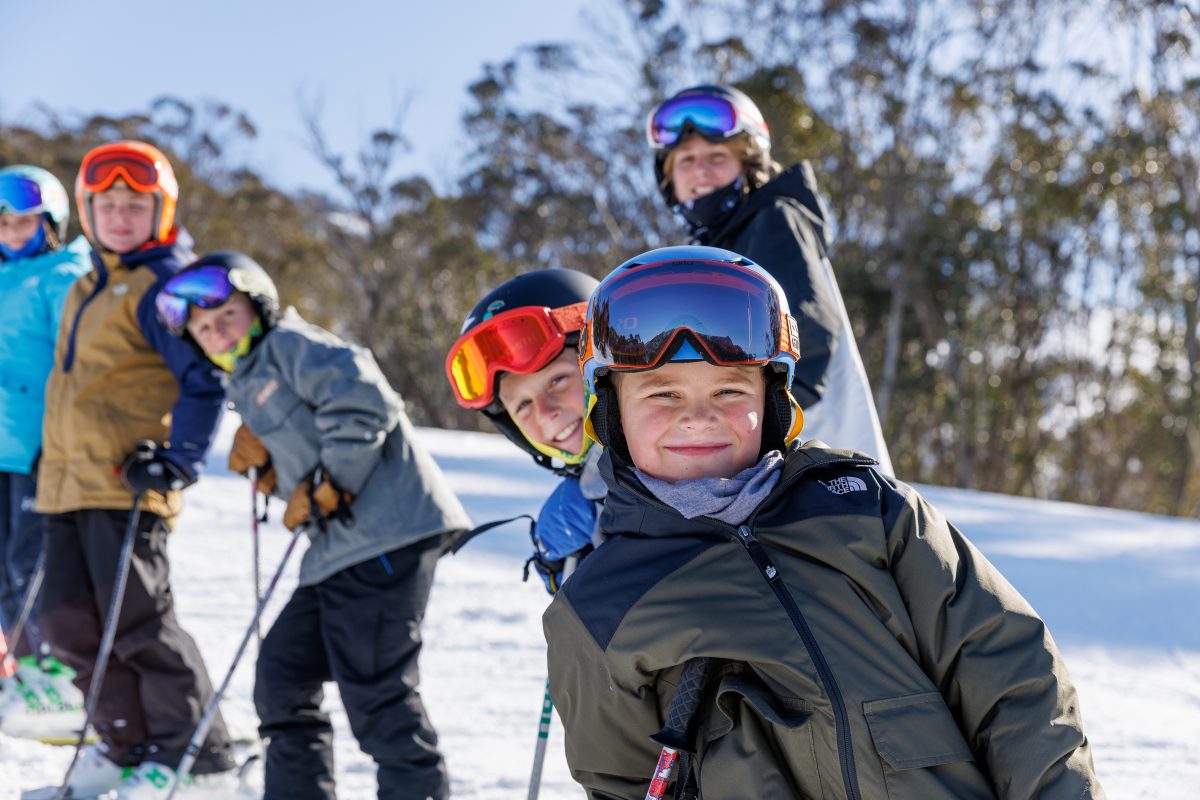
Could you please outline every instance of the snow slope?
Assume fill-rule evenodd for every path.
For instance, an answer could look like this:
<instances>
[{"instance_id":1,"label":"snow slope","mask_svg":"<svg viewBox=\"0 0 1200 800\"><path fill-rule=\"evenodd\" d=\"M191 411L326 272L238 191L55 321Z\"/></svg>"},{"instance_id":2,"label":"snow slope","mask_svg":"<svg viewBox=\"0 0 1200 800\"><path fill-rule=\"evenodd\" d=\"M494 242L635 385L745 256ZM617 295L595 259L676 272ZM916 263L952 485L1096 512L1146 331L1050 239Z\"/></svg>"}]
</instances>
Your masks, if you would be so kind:
<instances>
[{"instance_id":1,"label":"snow slope","mask_svg":"<svg viewBox=\"0 0 1200 800\"><path fill-rule=\"evenodd\" d=\"M1094 745L1096 765L1110 797L1173 800L1196 797L1200 786L1200 522L923 486L921 490L985 552L1049 622L1078 686L1087 731ZM536 578L521 583L522 564L530 548L526 526L516 523L483 535L458 555L442 559L424 627L422 691L448 760L456 799L525 798L545 680L545 659L539 617L548 599ZM170 544L179 617L199 642L215 683L222 679L254 607L248 483L223 468L236 417L227 415L205 479L187 492L187 508ZM555 481L501 436L422 429L422 435L477 522L536 511ZM70 751L0 736L0 800L17 798L21 789L58 781L69 759ZM351 737L333 685L325 702L336 723L339 797L348 800L374 798L373 766ZM222 708L235 736L254 737L256 721L251 701L253 644ZM582 797L565 768L561 729L555 719L540 795L548 800ZM262 534L264 583L280 559L288 536L277 521L283 509L276 503ZM299 558L294 556L267 614L270 620L294 587Z\"/></svg>"}]
</instances>

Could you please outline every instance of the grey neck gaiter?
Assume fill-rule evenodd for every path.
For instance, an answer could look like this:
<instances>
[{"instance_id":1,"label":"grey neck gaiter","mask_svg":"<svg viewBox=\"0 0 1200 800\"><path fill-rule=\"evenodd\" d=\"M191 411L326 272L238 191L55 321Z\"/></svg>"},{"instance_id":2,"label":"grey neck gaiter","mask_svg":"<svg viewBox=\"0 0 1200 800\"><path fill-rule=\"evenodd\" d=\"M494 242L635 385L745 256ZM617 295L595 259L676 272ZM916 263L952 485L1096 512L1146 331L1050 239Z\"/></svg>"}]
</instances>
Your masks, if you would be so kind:
<instances>
[{"instance_id":1,"label":"grey neck gaiter","mask_svg":"<svg viewBox=\"0 0 1200 800\"><path fill-rule=\"evenodd\" d=\"M759 462L729 478L708 477L672 483L655 478L635 468L634 472L646 488L660 500L678 511L688 520L704 515L736 526L747 519L778 483L785 460L779 451L773 450L764 455Z\"/></svg>"}]
</instances>

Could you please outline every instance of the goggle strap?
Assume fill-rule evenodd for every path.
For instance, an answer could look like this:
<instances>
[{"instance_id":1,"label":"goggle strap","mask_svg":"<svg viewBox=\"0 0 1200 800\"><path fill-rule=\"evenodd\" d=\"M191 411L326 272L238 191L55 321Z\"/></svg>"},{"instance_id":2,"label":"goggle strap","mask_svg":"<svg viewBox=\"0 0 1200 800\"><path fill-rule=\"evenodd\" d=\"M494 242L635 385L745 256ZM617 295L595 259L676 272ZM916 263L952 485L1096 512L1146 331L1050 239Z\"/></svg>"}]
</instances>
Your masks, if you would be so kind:
<instances>
[{"instance_id":1,"label":"goggle strap","mask_svg":"<svg viewBox=\"0 0 1200 800\"><path fill-rule=\"evenodd\" d=\"M586 323L587 301L577 303L550 310L549 315L559 331L568 334L582 330Z\"/></svg>"}]
</instances>

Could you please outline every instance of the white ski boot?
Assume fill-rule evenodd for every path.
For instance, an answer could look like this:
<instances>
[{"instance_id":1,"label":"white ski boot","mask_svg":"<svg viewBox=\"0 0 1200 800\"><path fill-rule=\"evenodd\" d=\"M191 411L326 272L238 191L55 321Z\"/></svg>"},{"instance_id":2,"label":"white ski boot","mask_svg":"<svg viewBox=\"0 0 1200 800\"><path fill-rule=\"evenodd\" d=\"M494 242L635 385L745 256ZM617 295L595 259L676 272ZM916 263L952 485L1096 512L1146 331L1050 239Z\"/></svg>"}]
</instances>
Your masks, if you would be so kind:
<instances>
[{"instance_id":1,"label":"white ski boot","mask_svg":"<svg viewBox=\"0 0 1200 800\"><path fill-rule=\"evenodd\" d=\"M106 750L102 744L87 745L82 749L70 779L69 788L66 800L94 800L106 796L120 785L125 777L131 770L118 765L107 758ZM21 800L54 800L58 797L59 785L25 791L21 795Z\"/></svg>"},{"instance_id":2,"label":"white ski boot","mask_svg":"<svg viewBox=\"0 0 1200 800\"><path fill-rule=\"evenodd\" d=\"M4 687L0 694L0 732L15 737L33 739L53 744L74 744L84 721L84 696L72 682L75 672L49 656L39 663L31 656L20 659L15 674L4 680Z\"/></svg>"},{"instance_id":3,"label":"white ski boot","mask_svg":"<svg viewBox=\"0 0 1200 800\"><path fill-rule=\"evenodd\" d=\"M147 761L141 764L122 781L115 794L115 800L165 800L175 776L175 770L162 764ZM236 769L225 772L186 776L175 794L176 798L206 798L210 800L237 800L246 796L241 792Z\"/></svg>"}]
</instances>

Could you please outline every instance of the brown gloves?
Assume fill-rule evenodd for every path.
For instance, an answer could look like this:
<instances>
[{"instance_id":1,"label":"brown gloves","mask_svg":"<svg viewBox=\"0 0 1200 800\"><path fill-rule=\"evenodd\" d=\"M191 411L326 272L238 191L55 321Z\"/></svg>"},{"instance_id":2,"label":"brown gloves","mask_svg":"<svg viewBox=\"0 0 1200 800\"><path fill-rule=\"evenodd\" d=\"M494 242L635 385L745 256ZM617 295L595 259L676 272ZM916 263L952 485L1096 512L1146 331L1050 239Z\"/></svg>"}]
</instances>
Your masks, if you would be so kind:
<instances>
[{"instance_id":1,"label":"brown gloves","mask_svg":"<svg viewBox=\"0 0 1200 800\"><path fill-rule=\"evenodd\" d=\"M283 517L284 524L287 529L293 530L300 525L313 522L324 532L327 520L334 519L349 523L353 521L350 505L355 498L351 493L336 486L322 467L318 467L314 473L300 482L290 496Z\"/></svg>"},{"instance_id":2,"label":"brown gloves","mask_svg":"<svg viewBox=\"0 0 1200 800\"><path fill-rule=\"evenodd\" d=\"M271 455L258 437L254 435L246 425L242 424L236 431L228 460L228 469L243 475L248 475L250 469L258 468L258 491L269 496L276 487L276 475L271 463Z\"/></svg>"},{"instance_id":3,"label":"brown gloves","mask_svg":"<svg viewBox=\"0 0 1200 800\"><path fill-rule=\"evenodd\" d=\"M355 498L351 493L337 487L322 467L318 467L314 473L300 482L289 497L283 518L284 526L291 531L301 524L314 523L324 532L327 520L335 519L350 523L354 519L349 507ZM260 439L243 424L236 432L227 464L232 471L245 475L253 468L258 469L258 490L269 495L276 487L277 483L269 452Z\"/></svg>"}]
</instances>

